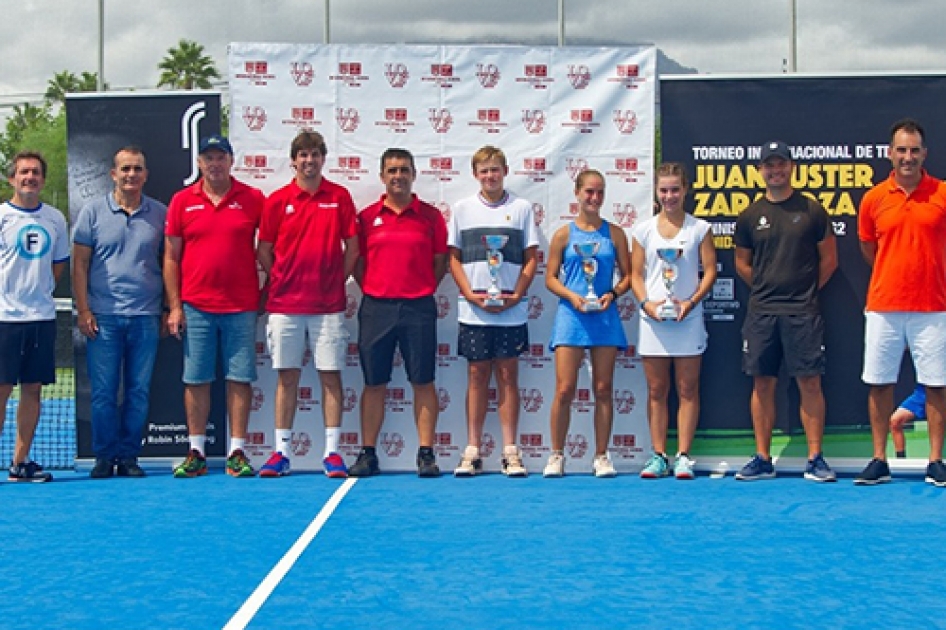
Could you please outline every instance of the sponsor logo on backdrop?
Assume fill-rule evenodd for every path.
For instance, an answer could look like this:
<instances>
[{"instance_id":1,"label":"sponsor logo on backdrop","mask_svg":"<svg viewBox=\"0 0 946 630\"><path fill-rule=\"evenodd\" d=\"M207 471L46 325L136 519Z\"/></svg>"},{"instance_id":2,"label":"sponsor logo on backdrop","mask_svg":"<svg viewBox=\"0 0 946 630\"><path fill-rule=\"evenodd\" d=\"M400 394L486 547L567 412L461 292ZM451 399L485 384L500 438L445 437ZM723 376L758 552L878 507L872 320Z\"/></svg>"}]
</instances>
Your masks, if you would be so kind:
<instances>
[{"instance_id":1,"label":"sponsor logo on backdrop","mask_svg":"<svg viewBox=\"0 0 946 630\"><path fill-rule=\"evenodd\" d=\"M199 147L200 132L199 125L201 120L206 117L206 101L195 101L183 113L180 121L181 135L181 148L191 153L191 173L182 181L185 186L196 182L200 176L200 172L197 166L197 159Z\"/></svg>"},{"instance_id":2,"label":"sponsor logo on backdrop","mask_svg":"<svg viewBox=\"0 0 946 630\"><path fill-rule=\"evenodd\" d=\"M312 411L317 404L314 394L314 389L310 386L299 386L297 396L297 411L304 412Z\"/></svg>"},{"instance_id":3,"label":"sponsor logo on backdrop","mask_svg":"<svg viewBox=\"0 0 946 630\"><path fill-rule=\"evenodd\" d=\"M385 76L389 84L394 88L403 88L407 83L410 77L410 74L407 65L403 63L385 63Z\"/></svg>"},{"instance_id":4,"label":"sponsor logo on backdrop","mask_svg":"<svg viewBox=\"0 0 946 630\"><path fill-rule=\"evenodd\" d=\"M616 303L620 318L623 321L629 321L636 314L637 306L632 296L628 294L619 298Z\"/></svg>"},{"instance_id":5,"label":"sponsor logo on backdrop","mask_svg":"<svg viewBox=\"0 0 946 630\"><path fill-rule=\"evenodd\" d=\"M530 344L526 351L519 356L520 363L528 366L534 369L539 369L549 367L552 361L552 357L547 354L545 345L540 343Z\"/></svg>"},{"instance_id":6,"label":"sponsor logo on backdrop","mask_svg":"<svg viewBox=\"0 0 946 630\"><path fill-rule=\"evenodd\" d=\"M640 365L641 360L636 351L636 346L630 344L624 351L618 351L616 359L616 363L617 367L635 369Z\"/></svg>"},{"instance_id":7,"label":"sponsor logo on backdrop","mask_svg":"<svg viewBox=\"0 0 946 630\"><path fill-rule=\"evenodd\" d=\"M256 365L261 366L265 365L270 360L270 356L267 345L264 341L256 341L254 345L256 357Z\"/></svg>"},{"instance_id":8,"label":"sponsor logo on backdrop","mask_svg":"<svg viewBox=\"0 0 946 630\"><path fill-rule=\"evenodd\" d=\"M242 120L249 131L256 132L261 131L265 126L268 119L266 111L262 106L244 106L242 114Z\"/></svg>"},{"instance_id":9,"label":"sponsor logo on backdrop","mask_svg":"<svg viewBox=\"0 0 946 630\"><path fill-rule=\"evenodd\" d=\"M340 130L345 133L352 133L357 130L360 123L360 115L358 109L353 107L341 108L336 108L336 122Z\"/></svg>"},{"instance_id":10,"label":"sponsor logo on backdrop","mask_svg":"<svg viewBox=\"0 0 946 630\"><path fill-rule=\"evenodd\" d=\"M560 124L564 128L569 128L581 133L591 133L601 125L595 121L594 110L589 108L583 108L581 109L571 109L568 117Z\"/></svg>"},{"instance_id":11,"label":"sponsor logo on backdrop","mask_svg":"<svg viewBox=\"0 0 946 630\"><path fill-rule=\"evenodd\" d=\"M448 132L453 125L454 119L449 109L445 108L430 108L428 119L433 129L436 133L443 134Z\"/></svg>"},{"instance_id":12,"label":"sponsor logo on backdrop","mask_svg":"<svg viewBox=\"0 0 946 630\"><path fill-rule=\"evenodd\" d=\"M583 89L587 88L591 81L592 75L588 66L580 64L568 64L567 76L569 81L573 88L578 89Z\"/></svg>"},{"instance_id":13,"label":"sponsor logo on backdrop","mask_svg":"<svg viewBox=\"0 0 946 630\"><path fill-rule=\"evenodd\" d=\"M394 432L383 432L380 437L380 444L383 451L388 457L395 458L399 457L403 451L405 446L404 438L400 433Z\"/></svg>"},{"instance_id":14,"label":"sponsor logo on backdrop","mask_svg":"<svg viewBox=\"0 0 946 630\"><path fill-rule=\"evenodd\" d=\"M356 368L360 366L359 349L357 342L350 342L347 347L346 356L346 367Z\"/></svg>"},{"instance_id":15,"label":"sponsor logo on backdrop","mask_svg":"<svg viewBox=\"0 0 946 630\"><path fill-rule=\"evenodd\" d=\"M446 295L440 294L436 294L435 299L438 319L443 319L447 317L451 310L451 301Z\"/></svg>"},{"instance_id":16,"label":"sponsor logo on backdrop","mask_svg":"<svg viewBox=\"0 0 946 630\"><path fill-rule=\"evenodd\" d=\"M479 128L486 133L500 133L504 128L508 127L508 123L503 120L500 108L480 108L476 110L475 118L468 122L468 126Z\"/></svg>"},{"instance_id":17,"label":"sponsor logo on backdrop","mask_svg":"<svg viewBox=\"0 0 946 630\"><path fill-rule=\"evenodd\" d=\"M355 410L358 400L357 394L354 388L349 387L345 387L343 397L343 411L347 413Z\"/></svg>"},{"instance_id":18,"label":"sponsor logo on backdrop","mask_svg":"<svg viewBox=\"0 0 946 630\"><path fill-rule=\"evenodd\" d=\"M584 158L567 158L566 163L566 171L571 179L575 181L578 175L583 171L589 169L589 162Z\"/></svg>"},{"instance_id":19,"label":"sponsor logo on backdrop","mask_svg":"<svg viewBox=\"0 0 946 630\"><path fill-rule=\"evenodd\" d=\"M636 400L632 391L627 389L623 389L614 391L614 406L618 413L623 414L627 414L634 410Z\"/></svg>"},{"instance_id":20,"label":"sponsor logo on backdrop","mask_svg":"<svg viewBox=\"0 0 946 630\"><path fill-rule=\"evenodd\" d=\"M264 403L266 398L262 388L254 386L252 387L251 400L251 411L256 412L260 411Z\"/></svg>"},{"instance_id":21,"label":"sponsor logo on backdrop","mask_svg":"<svg viewBox=\"0 0 946 630\"><path fill-rule=\"evenodd\" d=\"M234 173L240 176L240 179L247 180L265 179L274 174L276 170L270 166L268 156L263 154L244 154L241 159L234 164Z\"/></svg>"},{"instance_id":22,"label":"sponsor logo on backdrop","mask_svg":"<svg viewBox=\"0 0 946 630\"><path fill-rule=\"evenodd\" d=\"M522 409L527 412L535 413L542 409L544 401L544 398L540 389L536 388L520 388L520 398Z\"/></svg>"},{"instance_id":23,"label":"sponsor logo on backdrop","mask_svg":"<svg viewBox=\"0 0 946 630\"><path fill-rule=\"evenodd\" d=\"M451 398L449 393L446 389L441 387L437 389L438 397L438 403L440 412L446 411L449 407L451 402Z\"/></svg>"},{"instance_id":24,"label":"sponsor logo on backdrop","mask_svg":"<svg viewBox=\"0 0 946 630\"><path fill-rule=\"evenodd\" d=\"M436 356L439 367L450 367L459 359L452 351L450 343L443 342L438 343Z\"/></svg>"},{"instance_id":25,"label":"sponsor logo on backdrop","mask_svg":"<svg viewBox=\"0 0 946 630\"><path fill-rule=\"evenodd\" d=\"M536 295L530 295L528 302L528 319L533 320L539 319L542 315L544 311L544 305L540 296Z\"/></svg>"},{"instance_id":26,"label":"sponsor logo on backdrop","mask_svg":"<svg viewBox=\"0 0 946 630\"><path fill-rule=\"evenodd\" d=\"M643 455L643 449L636 444L636 434L612 434L612 446L609 450L613 458L628 459L635 459Z\"/></svg>"},{"instance_id":27,"label":"sponsor logo on backdrop","mask_svg":"<svg viewBox=\"0 0 946 630\"><path fill-rule=\"evenodd\" d=\"M421 83L431 83L440 88L450 88L455 84L461 81L460 77L454 75L454 66L451 64L431 64L429 73L421 77Z\"/></svg>"},{"instance_id":28,"label":"sponsor logo on backdrop","mask_svg":"<svg viewBox=\"0 0 946 630\"><path fill-rule=\"evenodd\" d=\"M639 89L640 85L646 82L646 78L641 75L639 64L617 64L613 74L607 78L607 82L612 83L617 83L629 90Z\"/></svg>"},{"instance_id":29,"label":"sponsor logo on backdrop","mask_svg":"<svg viewBox=\"0 0 946 630\"><path fill-rule=\"evenodd\" d=\"M434 436L434 449L438 457L450 458L451 460L459 451L458 446L454 444L453 437L451 432L437 432Z\"/></svg>"},{"instance_id":30,"label":"sponsor logo on backdrop","mask_svg":"<svg viewBox=\"0 0 946 630\"><path fill-rule=\"evenodd\" d=\"M408 109L404 107L389 107L383 109L383 118L375 121L375 126L386 128L395 133L406 133L415 123L410 119Z\"/></svg>"},{"instance_id":31,"label":"sponsor logo on backdrop","mask_svg":"<svg viewBox=\"0 0 946 630\"><path fill-rule=\"evenodd\" d=\"M408 410L411 405L411 401L408 397L404 387L387 387L385 394L385 401L386 409L391 412L404 412Z\"/></svg>"},{"instance_id":32,"label":"sponsor logo on backdrop","mask_svg":"<svg viewBox=\"0 0 946 630\"><path fill-rule=\"evenodd\" d=\"M339 450L341 455L348 457L356 457L360 451L359 433L352 431L350 432L342 432L339 436Z\"/></svg>"},{"instance_id":33,"label":"sponsor logo on backdrop","mask_svg":"<svg viewBox=\"0 0 946 630\"><path fill-rule=\"evenodd\" d=\"M513 174L515 175L528 177L532 182L540 183L545 181L554 174L552 170L550 170L548 161L545 156L537 156L523 158L520 169L513 169Z\"/></svg>"},{"instance_id":34,"label":"sponsor logo on backdrop","mask_svg":"<svg viewBox=\"0 0 946 630\"><path fill-rule=\"evenodd\" d=\"M549 74L549 68L547 64L524 64L522 75L515 78L515 82L525 84L537 90L543 90L548 89L549 85L554 82L554 78Z\"/></svg>"},{"instance_id":35,"label":"sponsor logo on backdrop","mask_svg":"<svg viewBox=\"0 0 946 630\"><path fill-rule=\"evenodd\" d=\"M336 74L329 76L329 80L339 82L351 88L359 88L363 82L367 81L371 78L363 73L362 63L358 61L349 61L345 62L339 62Z\"/></svg>"},{"instance_id":36,"label":"sponsor logo on backdrop","mask_svg":"<svg viewBox=\"0 0 946 630\"><path fill-rule=\"evenodd\" d=\"M577 413L586 413L593 412L594 408L594 401L590 388L584 387L576 388L575 396L572 402L572 410ZM587 351L583 356L581 366L582 369L586 369L589 357Z\"/></svg>"},{"instance_id":37,"label":"sponsor logo on backdrop","mask_svg":"<svg viewBox=\"0 0 946 630\"><path fill-rule=\"evenodd\" d=\"M328 173L336 177L350 181L356 182L361 181L362 177L368 174L368 169L362 166L362 158L359 156L339 156L335 158L335 165L327 167ZM346 313L346 317L349 317Z\"/></svg>"},{"instance_id":38,"label":"sponsor logo on backdrop","mask_svg":"<svg viewBox=\"0 0 946 630\"><path fill-rule=\"evenodd\" d=\"M499 83L501 76L498 66L494 64L481 64L476 64L477 69L475 74L479 82L483 88L490 89L495 88Z\"/></svg>"},{"instance_id":39,"label":"sponsor logo on backdrop","mask_svg":"<svg viewBox=\"0 0 946 630\"><path fill-rule=\"evenodd\" d=\"M300 87L305 87L311 84L315 76L312 64L308 62L290 62L290 75L296 85Z\"/></svg>"},{"instance_id":40,"label":"sponsor logo on backdrop","mask_svg":"<svg viewBox=\"0 0 946 630\"><path fill-rule=\"evenodd\" d=\"M436 204L436 206L440 211L445 221L449 224L452 216L452 212L450 204L444 201L441 201Z\"/></svg>"},{"instance_id":41,"label":"sponsor logo on backdrop","mask_svg":"<svg viewBox=\"0 0 946 630\"><path fill-rule=\"evenodd\" d=\"M237 71L234 76L235 79L247 82L249 85L262 86L268 85L269 81L276 78L274 74L270 73L268 62L263 60L249 60L244 62L242 71Z\"/></svg>"},{"instance_id":42,"label":"sponsor logo on backdrop","mask_svg":"<svg viewBox=\"0 0 946 630\"><path fill-rule=\"evenodd\" d=\"M346 294L346 298L345 319L352 319L356 315L358 306L358 302L354 295L350 294Z\"/></svg>"},{"instance_id":43,"label":"sponsor logo on backdrop","mask_svg":"<svg viewBox=\"0 0 946 630\"><path fill-rule=\"evenodd\" d=\"M540 134L545 130L547 119L545 111L538 109L522 109L522 123L527 132L531 134Z\"/></svg>"},{"instance_id":44,"label":"sponsor logo on backdrop","mask_svg":"<svg viewBox=\"0 0 946 630\"><path fill-rule=\"evenodd\" d=\"M297 433L293 432L291 438L290 446L293 456L298 457L303 457L308 454L312 447L312 442L311 438L307 432L301 432Z\"/></svg>"},{"instance_id":45,"label":"sponsor logo on backdrop","mask_svg":"<svg viewBox=\"0 0 946 630\"><path fill-rule=\"evenodd\" d=\"M550 449L543 444L543 437L541 433L521 433L519 443L524 459L544 459Z\"/></svg>"},{"instance_id":46,"label":"sponsor logo on backdrop","mask_svg":"<svg viewBox=\"0 0 946 630\"><path fill-rule=\"evenodd\" d=\"M459 171L454 168L454 161L452 157L444 156L433 156L429 158L427 168L419 168L419 175L430 177L438 181L452 181L455 177L459 176ZM444 220L449 220L446 216Z\"/></svg>"},{"instance_id":47,"label":"sponsor logo on backdrop","mask_svg":"<svg viewBox=\"0 0 946 630\"><path fill-rule=\"evenodd\" d=\"M588 439L582 434L569 434L566 439L565 450L567 455L572 458L580 458L584 457L588 450Z\"/></svg>"},{"instance_id":48,"label":"sponsor logo on backdrop","mask_svg":"<svg viewBox=\"0 0 946 630\"><path fill-rule=\"evenodd\" d=\"M294 127L298 129L310 129L322 125L322 121L317 118L317 113L315 107L303 106L292 106L289 111L289 117L281 121L283 125Z\"/></svg>"},{"instance_id":49,"label":"sponsor logo on backdrop","mask_svg":"<svg viewBox=\"0 0 946 630\"><path fill-rule=\"evenodd\" d=\"M544 205L540 203L536 202L532 204L533 210L533 222L536 227L540 227L543 223L545 218L546 213Z\"/></svg>"},{"instance_id":50,"label":"sponsor logo on backdrop","mask_svg":"<svg viewBox=\"0 0 946 630\"><path fill-rule=\"evenodd\" d=\"M484 432L481 439L480 450L480 454L482 458L487 458L491 456L496 447L496 442L494 436L490 433Z\"/></svg>"},{"instance_id":51,"label":"sponsor logo on backdrop","mask_svg":"<svg viewBox=\"0 0 946 630\"><path fill-rule=\"evenodd\" d=\"M633 227L638 217L638 212L633 204L625 202L615 202L613 205L613 214L615 222L622 228L628 229Z\"/></svg>"},{"instance_id":52,"label":"sponsor logo on backdrop","mask_svg":"<svg viewBox=\"0 0 946 630\"><path fill-rule=\"evenodd\" d=\"M542 276L545 274L547 266L546 261L546 253L542 249L538 249L536 253L537 267L536 276Z\"/></svg>"},{"instance_id":53,"label":"sponsor logo on backdrop","mask_svg":"<svg viewBox=\"0 0 946 630\"><path fill-rule=\"evenodd\" d=\"M621 158L615 158L613 168L609 169L605 172L606 176L614 178L626 183L635 183L643 179L647 179L638 159L631 157L623 157Z\"/></svg>"},{"instance_id":54,"label":"sponsor logo on backdrop","mask_svg":"<svg viewBox=\"0 0 946 630\"><path fill-rule=\"evenodd\" d=\"M638 125L638 121L637 114L632 110L628 109L622 110L618 109L613 111L612 121L617 129L621 134L632 134L636 129Z\"/></svg>"}]
</instances>

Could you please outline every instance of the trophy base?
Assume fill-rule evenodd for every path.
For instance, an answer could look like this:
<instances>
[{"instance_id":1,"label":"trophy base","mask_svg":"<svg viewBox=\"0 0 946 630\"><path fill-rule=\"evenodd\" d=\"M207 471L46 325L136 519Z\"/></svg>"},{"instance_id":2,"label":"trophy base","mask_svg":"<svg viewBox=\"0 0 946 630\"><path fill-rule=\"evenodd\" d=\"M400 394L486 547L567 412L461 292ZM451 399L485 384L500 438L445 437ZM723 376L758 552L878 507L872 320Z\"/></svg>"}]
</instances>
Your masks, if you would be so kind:
<instances>
[{"instance_id":1,"label":"trophy base","mask_svg":"<svg viewBox=\"0 0 946 630\"><path fill-rule=\"evenodd\" d=\"M504 305L504 299L500 297L486 297L483 302L484 306L495 307L500 307Z\"/></svg>"},{"instance_id":2,"label":"trophy base","mask_svg":"<svg viewBox=\"0 0 946 630\"><path fill-rule=\"evenodd\" d=\"M664 321L675 321L679 316L679 312L675 306L666 305L658 308L657 313L658 318Z\"/></svg>"},{"instance_id":3,"label":"trophy base","mask_svg":"<svg viewBox=\"0 0 946 630\"><path fill-rule=\"evenodd\" d=\"M598 300L590 301L590 300L585 302L582 306L582 311L590 313L591 312L597 312L602 310L602 305Z\"/></svg>"}]
</instances>

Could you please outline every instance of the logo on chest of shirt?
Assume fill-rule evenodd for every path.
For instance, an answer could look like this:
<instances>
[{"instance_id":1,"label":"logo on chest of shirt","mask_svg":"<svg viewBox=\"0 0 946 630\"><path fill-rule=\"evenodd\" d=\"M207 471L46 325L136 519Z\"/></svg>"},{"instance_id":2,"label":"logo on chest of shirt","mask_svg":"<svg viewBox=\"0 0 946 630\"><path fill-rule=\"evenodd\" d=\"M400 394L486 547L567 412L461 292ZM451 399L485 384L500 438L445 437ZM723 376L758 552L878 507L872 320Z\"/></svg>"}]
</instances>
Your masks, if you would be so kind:
<instances>
[{"instance_id":1,"label":"logo on chest of shirt","mask_svg":"<svg viewBox=\"0 0 946 630\"><path fill-rule=\"evenodd\" d=\"M285 209L285 214L290 215L288 214L292 214L295 212L295 208L292 204L288 204Z\"/></svg>"},{"instance_id":2,"label":"logo on chest of shirt","mask_svg":"<svg viewBox=\"0 0 946 630\"><path fill-rule=\"evenodd\" d=\"M28 259L37 259L43 257L51 248L51 237L48 231L41 225L35 224L31 224L20 229L17 235L17 252L19 256Z\"/></svg>"},{"instance_id":3,"label":"logo on chest of shirt","mask_svg":"<svg viewBox=\"0 0 946 630\"><path fill-rule=\"evenodd\" d=\"M771 225L766 217L762 216L757 223L756 230L763 230L770 229Z\"/></svg>"},{"instance_id":4,"label":"logo on chest of shirt","mask_svg":"<svg viewBox=\"0 0 946 630\"><path fill-rule=\"evenodd\" d=\"M199 205L194 205L185 207L184 212L186 213L194 211L202 210L205 208L204 204L197 204Z\"/></svg>"}]
</instances>

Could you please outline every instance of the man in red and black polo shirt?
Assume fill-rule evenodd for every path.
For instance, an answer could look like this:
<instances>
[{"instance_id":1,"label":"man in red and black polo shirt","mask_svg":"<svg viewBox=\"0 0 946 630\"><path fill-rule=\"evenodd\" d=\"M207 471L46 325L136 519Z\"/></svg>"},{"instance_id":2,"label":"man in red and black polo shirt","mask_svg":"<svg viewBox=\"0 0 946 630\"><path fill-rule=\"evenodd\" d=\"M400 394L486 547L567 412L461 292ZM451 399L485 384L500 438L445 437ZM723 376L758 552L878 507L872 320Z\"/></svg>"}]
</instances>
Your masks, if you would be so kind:
<instances>
[{"instance_id":1,"label":"man in red and black polo shirt","mask_svg":"<svg viewBox=\"0 0 946 630\"><path fill-rule=\"evenodd\" d=\"M381 159L381 179L387 191L380 200L364 209L358 214L359 256L354 275L365 294L359 312L359 352L365 386L360 407L363 448L348 474L357 478L380 474L376 452L377 439L384 419L384 404L387 384L391 378L395 348L400 349L414 394L413 405L420 446L417 456L418 476L435 477L441 474L432 448L439 408L434 379L435 373L437 310L433 295L447 269L447 231L445 222L436 208L418 199L411 190L416 174L413 157L407 150L391 148L385 151Z\"/></svg>"},{"instance_id":2,"label":"man in red and black polo shirt","mask_svg":"<svg viewBox=\"0 0 946 630\"><path fill-rule=\"evenodd\" d=\"M265 199L261 192L232 178L233 152L230 142L219 134L201 139L197 163L202 176L199 181L175 194L167 211L164 280L168 309L168 331L184 341L184 404L188 427L190 448L187 458L174 469L174 477L193 477L206 474L205 445L207 423L211 405L211 384L215 380L218 348L222 350L231 441L225 472L235 477L247 477L255 474L243 451L252 394L252 382L256 379L255 360L256 315L259 303L259 281L256 262L255 239Z\"/></svg>"}]
</instances>

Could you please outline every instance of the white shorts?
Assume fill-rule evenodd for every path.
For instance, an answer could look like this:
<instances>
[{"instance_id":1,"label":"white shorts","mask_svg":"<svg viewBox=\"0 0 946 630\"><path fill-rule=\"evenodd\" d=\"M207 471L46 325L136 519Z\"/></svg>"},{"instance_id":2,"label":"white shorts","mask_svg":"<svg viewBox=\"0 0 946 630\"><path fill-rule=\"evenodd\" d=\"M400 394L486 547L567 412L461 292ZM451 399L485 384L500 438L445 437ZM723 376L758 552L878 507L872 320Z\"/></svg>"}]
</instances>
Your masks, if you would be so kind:
<instances>
[{"instance_id":1,"label":"white shorts","mask_svg":"<svg viewBox=\"0 0 946 630\"><path fill-rule=\"evenodd\" d=\"M707 344L707 334L701 312L691 314L681 322L653 320L641 312L640 319L638 341L638 354L642 356L655 357L678 357L699 356L705 352Z\"/></svg>"},{"instance_id":2,"label":"white shorts","mask_svg":"<svg viewBox=\"0 0 946 630\"><path fill-rule=\"evenodd\" d=\"M306 348L307 333L316 369L322 371L340 371L344 366L349 337L349 333L344 324L344 312L320 315L301 315L269 314L266 328L267 336L267 345L272 358L273 369L300 369L307 363Z\"/></svg>"},{"instance_id":3,"label":"white shorts","mask_svg":"<svg viewBox=\"0 0 946 630\"><path fill-rule=\"evenodd\" d=\"M918 383L933 387L946 386L946 312L865 312L865 347L862 380L868 385L889 385L897 382L904 350L910 349Z\"/></svg>"}]
</instances>

